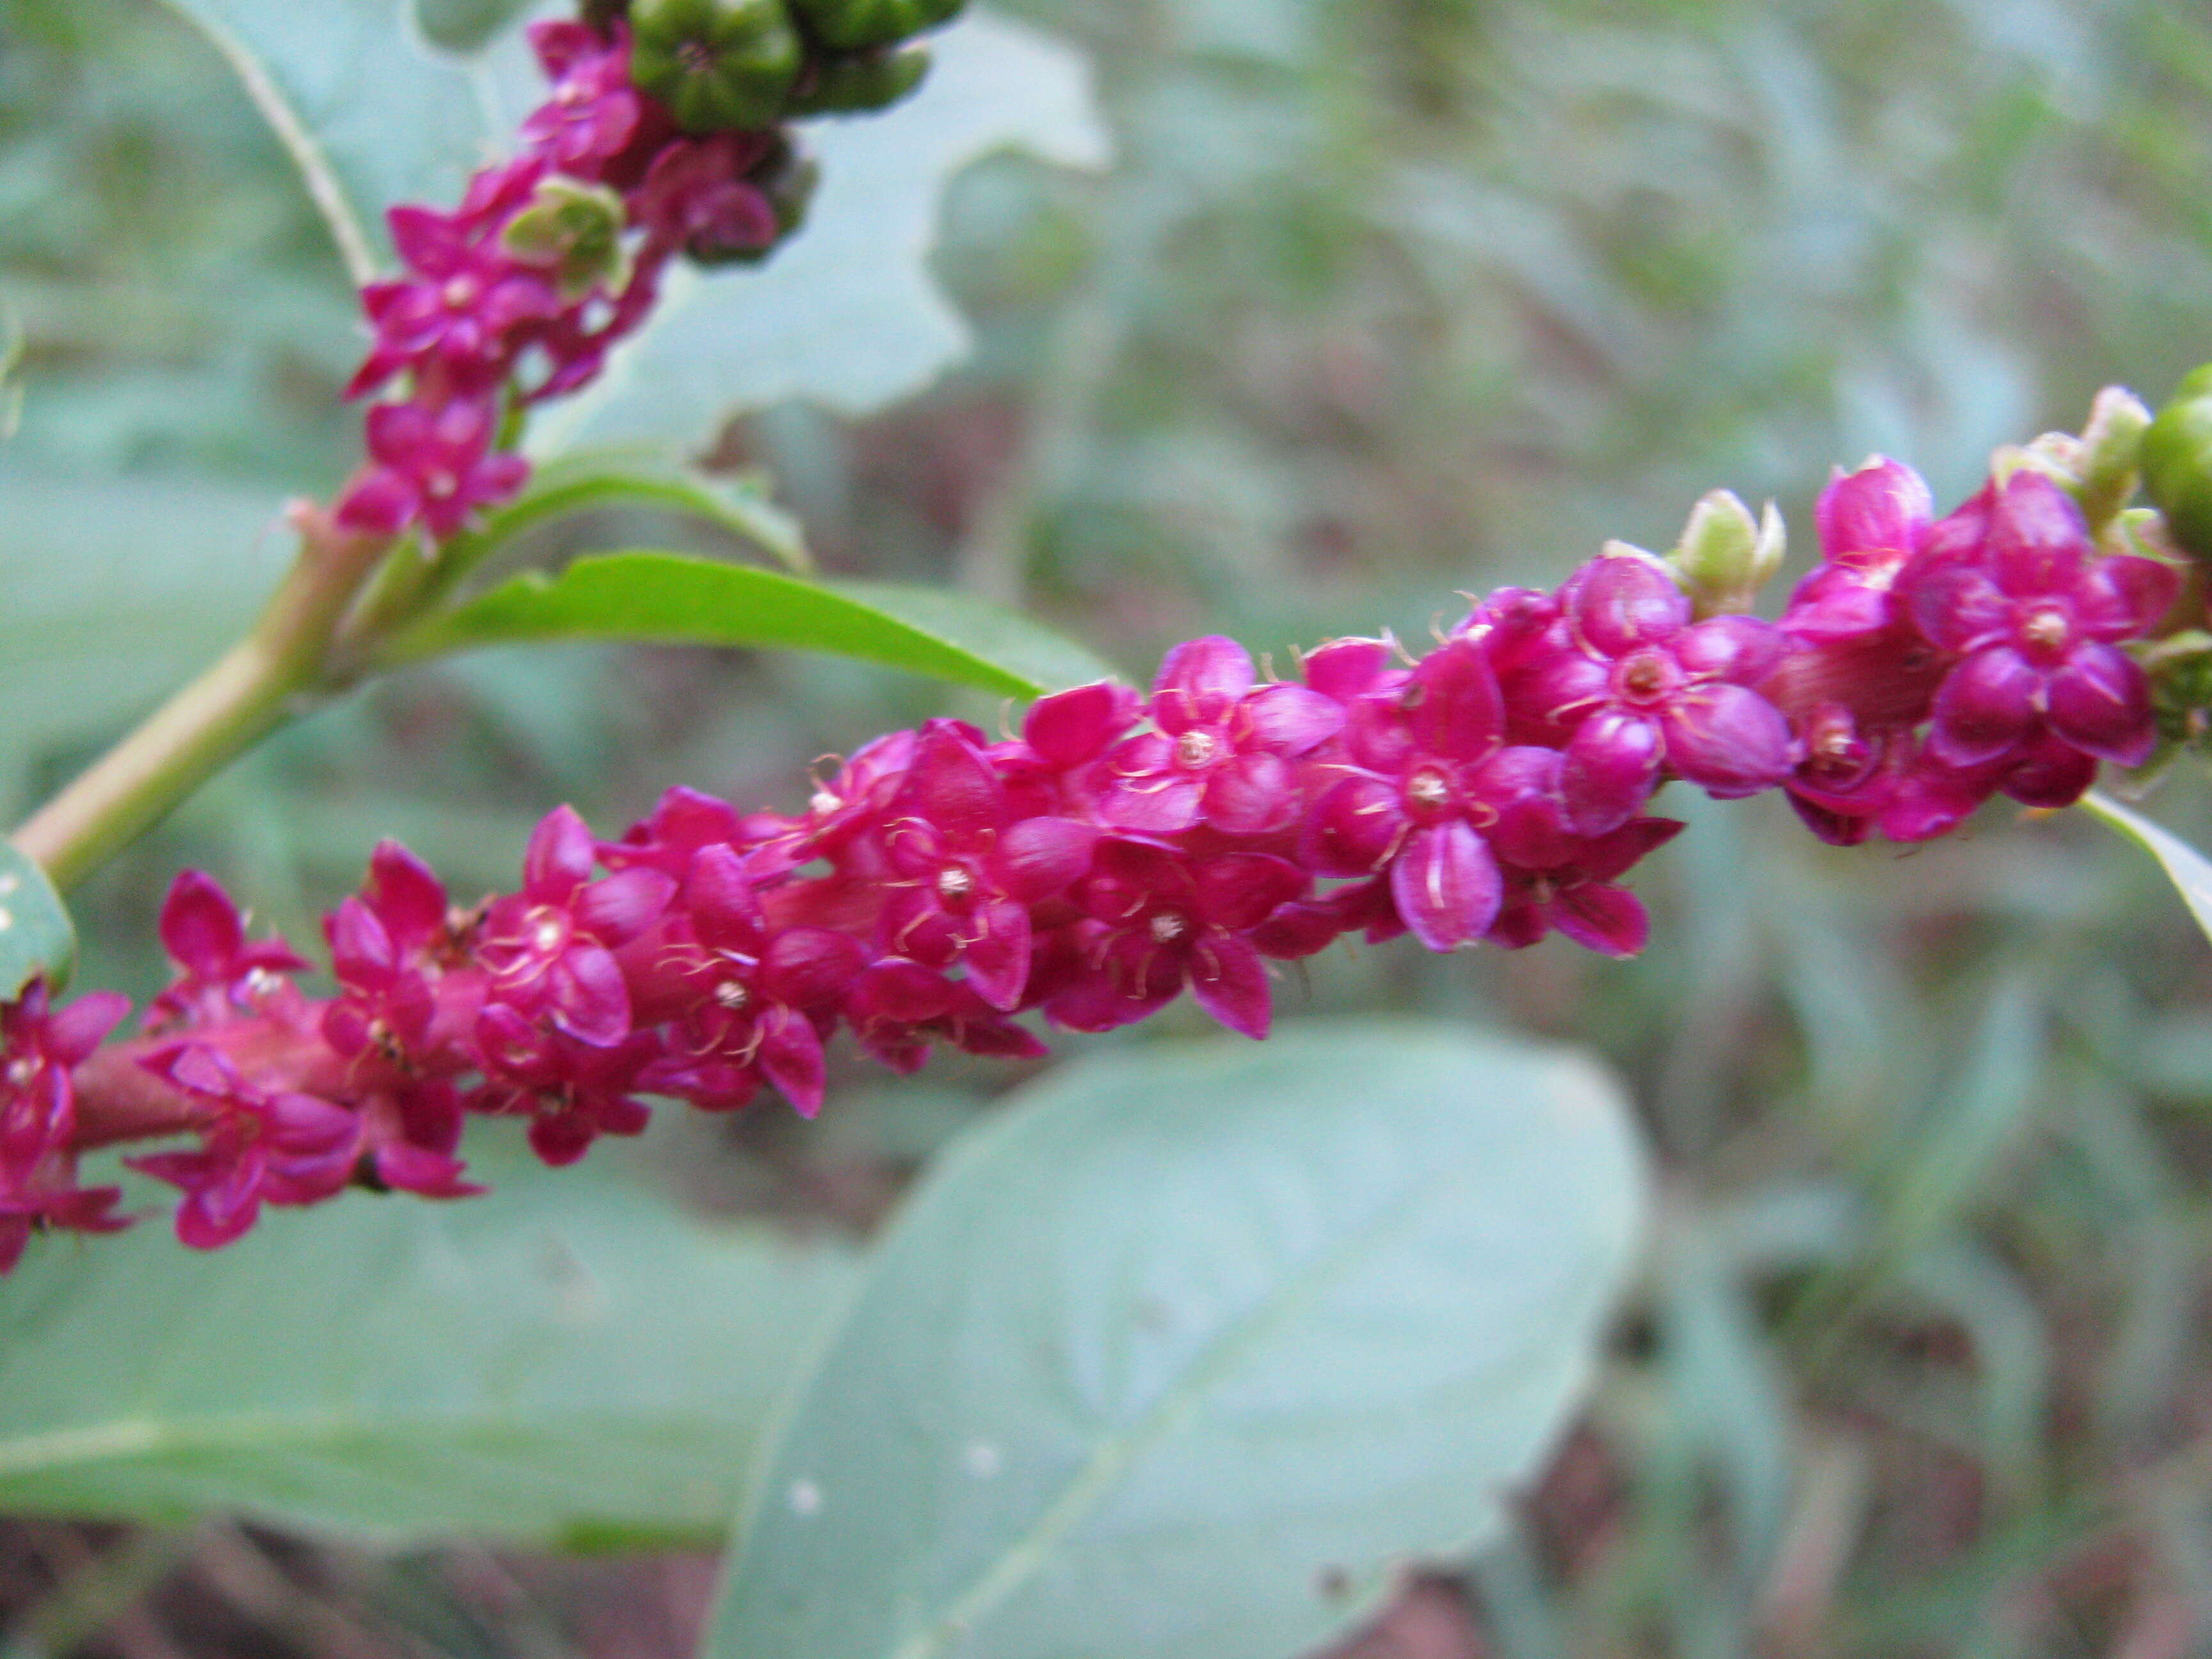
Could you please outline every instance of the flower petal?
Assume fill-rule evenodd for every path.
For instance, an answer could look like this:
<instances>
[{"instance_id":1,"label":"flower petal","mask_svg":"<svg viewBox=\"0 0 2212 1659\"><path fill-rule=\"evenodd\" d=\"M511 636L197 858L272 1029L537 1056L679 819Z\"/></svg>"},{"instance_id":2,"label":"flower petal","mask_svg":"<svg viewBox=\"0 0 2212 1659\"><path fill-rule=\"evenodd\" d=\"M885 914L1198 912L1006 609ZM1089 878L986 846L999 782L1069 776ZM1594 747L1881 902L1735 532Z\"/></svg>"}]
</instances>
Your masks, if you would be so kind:
<instances>
[{"instance_id":1,"label":"flower petal","mask_svg":"<svg viewBox=\"0 0 2212 1659\"><path fill-rule=\"evenodd\" d=\"M1609 709L1583 722L1569 743L1561 776L1561 790L1570 825L1580 835L1600 835L1616 828L1634 816L1655 788L1666 746L1658 722L1641 714Z\"/></svg>"},{"instance_id":2,"label":"flower petal","mask_svg":"<svg viewBox=\"0 0 2212 1659\"><path fill-rule=\"evenodd\" d=\"M1194 951L1190 969L1190 988L1194 999L1204 1011L1226 1028L1255 1040L1265 1040L1270 1029L1273 996L1264 963L1254 945L1243 938L1213 933Z\"/></svg>"},{"instance_id":3,"label":"flower petal","mask_svg":"<svg viewBox=\"0 0 2212 1659\"><path fill-rule=\"evenodd\" d=\"M1940 761L1954 767L1972 767L2004 755L2027 735L2036 718L2035 702L2045 677L2009 646L1989 646L1966 659L1945 678L1936 699L1929 749Z\"/></svg>"},{"instance_id":4,"label":"flower petal","mask_svg":"<svg viewBox=\"0 0 2212 1659\"><path fill-rule=\"evenodd\" d=\"M1740 798L1779 784L1791 769L1791 738L1787 721L1770 702L1745 687L1723 684L1695 688L1677 700L1662 715L1668 766L1678 775L1721 799Z\"/></svg>"},{"instance_id":5,"label":"flower petal","mask_svg":"<svg viewBox=\"0 0 2212 1659\"><path fill-rule=\"evenodd\" d=\"M2141 666L2113 646L2093 643L2079 646L2049 680L2048 717L2051 729L2075 748L2123 766L2136 766L2147 759L2157 739L2148 678Z\"/></svg>"},{"instance_id":6,"label":"flower petal","mask_svg":"<svg viewBox=\"0 0 2212 1659\"><path fill-rule=\"evenodd\" d=\"M1583 567L1572 603L1575 622L1583 641L1603 655L1619 657L1645 645L1664 643L1690 623L1691 604L1663 566L1642 553L1608 554Z\"/></svg>"},{"instance_id":7,"label":"flower petal","mask_svg":"<svg viewBox=\"0 0 2212 1659\"><path fill-rule=\"evenodd\" d=\"M1495 921L1503 897L1503 880L1489 848L1470 825L1460 819L1415 829L1391 866L1391 890L1398 911L1416 937L1432 951L1453 951L1480 939Z\"/></svg>"}]
</instances>

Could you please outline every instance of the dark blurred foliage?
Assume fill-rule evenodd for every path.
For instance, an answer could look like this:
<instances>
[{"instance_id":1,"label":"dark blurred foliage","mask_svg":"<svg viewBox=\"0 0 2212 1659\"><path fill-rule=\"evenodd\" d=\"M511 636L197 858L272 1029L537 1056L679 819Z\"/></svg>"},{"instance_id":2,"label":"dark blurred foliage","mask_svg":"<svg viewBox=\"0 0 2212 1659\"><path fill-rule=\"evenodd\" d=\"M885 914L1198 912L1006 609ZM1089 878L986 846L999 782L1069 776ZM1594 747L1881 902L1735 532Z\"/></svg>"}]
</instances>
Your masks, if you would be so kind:
<instances>
[{"instance_id":1,"label":"dark blurred foliage","mask_svg":"<svg viewBox=\"0 0 2212 1659\"><path fill-rule=\"evenodd\" d=\"M981 331L974 364L915 404L856 425L785 407L734 426L721 459L768 467L831 568L961 584L1025 604L1136 669L1182 634L1219 629L1269 650L1388 623L1418 640L1466 588L1555 580L1608 534L1664 546L1705 488L1778 497L1804 544L1826 469L1879 448L1913 460L1955 500L1996 442L2080 420L2097 385L2118 380L2155 400L2212 346L2212 21L2158 0L1022 0L1094 53L1123 154L1109 178L1066 178L1012 158L975 168L952 194L941 269ZM1820 848L1778 808L1680 800L1694 826L1643 883L1660 916L1648 957L1616 967L1559 945L1435 961L1408 947L1331 956L1282 984L1285 1013L1390 1007L1502 1024L1592 1044L1630 1077L1664 1162L1662 1225L1601 1393L1507 1545L1412 1593L1361 1656L1803 1653L2175 1656L2212 1650L2212 1350L2203 1326L2212 1231L2212 955L2148 863L2087 823L1991 815L1957 842L1910 854ZM9 632L16 797L61 774L99 734L53 715L250 605L270 552L174 571L167 530L339 477L352 452L331 394L355 344L344 292L283 161L208 51L142 0L0 0L0 282L30 341L30 396L0 505L9 581L61 585ZM301 933L387 832L405 836L469 890L507 881L530 820L564 799L612 827L673 782L788 802L811 757L930 712L996 713L936 689L823 661L583 650L497 656L406 678L304 722L241 764L88 890L91 975L143 991L152 908L179 863L203 862ZM705 1595L700 1561L555 1564L453 1551L382 1558L219 1528L175 1539L31 1528L10 1534L0 1586L21 1652L675 1654ZM921 1156L1007 1079L945 1065L915 1087L854 1093L808 1129L764 1109L724 1139L694 1198L871 1223ZM2212 839L2203 791L2179 779L2157 802L2169 823ZM100 676L74 694L33 684L75 664ZM76 537L21 551L26 526L76 525Z\"/></svg>"}]
</instances>

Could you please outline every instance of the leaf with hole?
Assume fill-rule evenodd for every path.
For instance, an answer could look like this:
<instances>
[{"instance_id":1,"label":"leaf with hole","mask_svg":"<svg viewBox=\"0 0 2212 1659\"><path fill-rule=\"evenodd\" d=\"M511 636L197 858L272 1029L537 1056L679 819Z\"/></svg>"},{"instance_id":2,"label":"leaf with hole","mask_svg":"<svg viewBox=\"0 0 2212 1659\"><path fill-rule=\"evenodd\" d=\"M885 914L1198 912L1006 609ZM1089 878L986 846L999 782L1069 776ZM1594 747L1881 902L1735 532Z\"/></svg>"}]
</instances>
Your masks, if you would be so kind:
<instances>
[{"instance_id":1,"label":"leaf with hole","mask_svg":"<svg viewBox=\"0 0 2212 1659\"><path fill-rule=\"evenodd\" d=\"M1113 670L1082 647L1016 614L953 592L871 582L805 580L778 572L665 552L603 554L579 560L556 576L528 572L401 635L386 649L386 666L487 645L574 639L619 640L808 650L853 658L1021 698L1110 677Z\"/></svg>"},{"instance_id":2,"label":"leaf with hole","mask_svg":"<svg viewBox=\"0 0 2212 1659\"><path fill-rule=\"evenodd\" d=\"M1280 1659L1310 1650L1370 1609L1408 1562L1462 1552L1498 1535L1506 1498L1534 1476L1593 1374L1600 1336L1634 1257L1643 1206L1642 1163L1618 1085L1579 1054L1410 1022L1293 1027L1263 1047L1227 1042L1146 1047L1079 1062L1034 1087L939 1162L880 1243L863 1285L762 1464L706 1651L711 1659Z\"/></svg>"},{"instance_id":3,"label":"leaf with hole","mask_svg":"<svg viewBox=\"0 0 2212 1659\"><path fill-rule=\"evenodd\" d=\"M183 1249L158 1221L114 1239L45 1238L0 1289L0 1510L170 1523L218 1510L381 1538L473 1534L542 1545L713 1539L722 1526L769 1405L818 1322L847 1291L854 1267L847 1252L690 1220L610 1169L547 1173L518 1159L498 1164L492 1195L447 1205L353 1192L328 1207L273 1212L240 1243L205 1255Z\"/></svg>"}]
</instances>

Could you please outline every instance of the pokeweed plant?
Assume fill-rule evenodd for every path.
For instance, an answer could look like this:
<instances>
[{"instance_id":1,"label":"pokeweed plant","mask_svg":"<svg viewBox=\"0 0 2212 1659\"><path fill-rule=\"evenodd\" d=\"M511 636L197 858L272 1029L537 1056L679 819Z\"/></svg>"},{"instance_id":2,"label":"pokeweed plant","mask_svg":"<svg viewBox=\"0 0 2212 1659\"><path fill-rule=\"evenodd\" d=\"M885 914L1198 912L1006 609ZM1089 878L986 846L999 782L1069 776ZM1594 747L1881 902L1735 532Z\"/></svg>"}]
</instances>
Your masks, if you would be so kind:
<instances>
[{"instance_id":1,"label":"pokeweed plant","mask_svg":"<svg viewBox=\"0 0 2212 1659\"><path fill-rule=\"evenodd\" d=\"M486 1190L460 1155L470 1116L518 1118L549 1165L645 1128L653 1098L727 1113L772 1095L806 1117L823 1109L834 1037L908 1075L939 1046L1014 1060L1045 1053L1035 1025L1100 1033L1143 1023L1184 995L1238 1037L1270 1037L1273 969L1355 936L1443 952L1564 937L1610 957L1641 952L1648 923L1626 877L1684 826L1650 810L1669 782L1732 800L1779 789L1824 842L1942 837L1998 795L2040 811L2090 803L2152 847L2197 905L2202 860L2090 788L2105 763L2144 776L2212 731L2209 391L2195 378L2161 416L2118 388L2099 396L2084 428L1999 452L1983 489L1943 514L1909 465L1879 456L1831 481L1817 507L1818 562L1770 622L1752 614L1785 553L1780 516L1714 491L1664 555L1613 543L1552 588L1492 592L1419 653L1389 635L1321 641L1282 670L1214 635L1178 645L1142 693L1022 619L933 594L813 579L797 538L762 501L670 478L533 465L524 444L534 411L597 383L681 274L763 261L802 228L817 173L791 121L887 108L922 85L944 0L600 0L528 30L547 87L507 158L478 169L454 206L390 209L395 278L346 236L372 343L348 391L365 401L365 463L330 503L295 506L299 558L250 636L17 830L0 883L0 1271L15 1267L37 1233L121 1231L125 1191L81 1168L104 1152L178 1193L176 1235L200 1250L233 1245L271 1208L317 1206L355 1189L461 1200ZM1635 1164L1607 1089L1562 1059L1372 1033L1294 1039L1279 1064L1170 1060L1079 1073L934 1176L783 1414L752 1490L719 1639L742 1653L1044 1652L1071 1628L1117 1650L1285 1653L1345 1619L1402 1555L1470 1538L1557 1430L1632 1249ZM389 841L324 926L332 993L311 994L308 961L198 871L177 878L159 927L177 975L125 1035L126 1000L100 990L66 1001L68 887L303 704L399 665L481 644L584 635L830 648L1029 700L1019 724L994 735L951 718L874 738L824 772L795 813L672 787L646 820L605 837L564 807L538 827L514 891L459 904L424 861ZM1332 1352L1347 1375L1375 1364L1345 1281L1380 1297L1420 1250L1463 1248L1494 1285L1495 1349L1439 1362L1481 1427L1443 1413L1465 1455L1362 1490L1363 1521L1301 1534L1294 1480L1214 1524L1280 1528L1296 1592L1206 1590L1147 1624L1091 1594L1139 1562L1126 1514L1158 1459L1232 1456L1222 1420L1255 1354ZM1035 1347L1017 1311L962 1300L1004 1271L1009 1296L1065 1284L1009 1265L1042 1226L1067 1250L1173 1237L1167 1199L1067 1200L1066 1170L1102 1166L1184 1204L1179 1134L1221 1171L1279 1158L1312 1212L1261 1231L1284 1272L1218 1291L1192 1347L1133 1362L1148 1380L1105 1385L1080 1448L1010 1445L996 1371L937 1404L969 1482L947 1496L900 1445L902 1394L960 1388L961 1344L915 1339L911 1309L946 1301L933 1329ZM526 530L574 509L629 500L708 517L784 558L782 573L643 551L604 555L471 593L471 576ZM1361 1164L1368 1131L1490 1183L1475 1190ZM1551 1200L1512 1242L1468 1206L1508 1178ZM1127 1306L1069 1297L1074 1350L1139 1338ZM1282 1154L1283 1109L1335 1077L1321 1134ZM1542 1303L1536 1382L1512 1379L1512 1332ZM1462 1145L1436 1119L1449 1107L1496 1132ZM901 1532L915 1492L933 1493L928 1526ZM336 187L305 134L310 182ZM1369 1462L1422 1455L1401 1437Z\"/></svg>"}]
</instances>

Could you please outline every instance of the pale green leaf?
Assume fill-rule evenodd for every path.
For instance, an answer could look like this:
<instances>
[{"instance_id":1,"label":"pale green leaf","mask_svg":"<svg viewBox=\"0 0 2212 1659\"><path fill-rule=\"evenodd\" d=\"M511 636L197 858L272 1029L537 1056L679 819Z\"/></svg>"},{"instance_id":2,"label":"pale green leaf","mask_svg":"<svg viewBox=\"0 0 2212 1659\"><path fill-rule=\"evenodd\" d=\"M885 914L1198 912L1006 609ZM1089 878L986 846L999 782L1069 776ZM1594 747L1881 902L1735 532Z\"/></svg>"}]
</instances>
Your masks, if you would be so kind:
<instances>
[{"instance_id":1,"label":"pale green leaf","mask_svg":"<svg viewBox=\"0 0 2212 1659\"><path fill-rule=\"evenodd\" d=\"M1111 677L1113 670L1076 644L1016 614L952 592L860 581L811 581L757 568L661 552L624 552L580 558L556 576L528 572L398 638L383 659L386 666L485 645L575 639L621 640L807 650L850 657L1009 696L1027 696Z\"/></svg>"},{"instance_id":2,"label":"pale green leaf","mask_svg":"<svg viewBox=\"0 0 2212 1659\"><path fill-rule=\"evenodd\" d=\"M687 267L672 271L649 330L614 355L605 380L577 398L538 417L532 447L548 453L580 439L647 439L698 447L732 412L802 397L848 414L866 413L919 390L969 349L969 328L942 294L928 268L943 186L963 165L996 150L1018 147L1066 166L1100 167L1109 154L1082 59L1039 33L981 11L931 40L936 64L918 95L885 113L811 126L807 136L822 160L823 181L804 230L759 270L702 273Z\"/></svg>"},{"instance_id":3,"label":"pale green leaf","mask_svg":"<svg viewBox=\"0 0 2212 1659\"><path fill-rule=\"evenodd\" d=\"M2212 861L2161 826L2100 792L2091 791L2080 805L2110 827L2133 840L2156 858L2180 894L2200 928L2212 939Z\"/></svg>"},{"instance_id":4,"label":"pale green leaf","mask_svg":"<svg viewBox=\"0 0 2212 1659\"><path fill-rule=\"evenodd\" d=\"M767 1408L817 1323L845 1292L854 1267L844 1252L691 1221L617 1175L591 1167L553 1173L514 1162L490 1196L446 1204L356 1193L314 1211L274 1211L241 1243L211 1255L186 1250L156 1221L115 1239L44 1238L0 1288L0 1510L165 1522L221 1510L369 1535L486 1534L545 1545L714 1536L723 1524Z\"/></svg>"},{"instance_id":5,"label":"pale green leaf","mask_svg":"<svg viewBox=\"0 0 2212 1659\"><path fill-rule=\"evenodd\" d=\"M9 842L0 840L0 1001L12 1000L32 978L43 975L51 988L58 990L67 982L76 953L75 932L66 907L42 866Z\"/></svg>"},{"instance_id":6,"label":"pale green leaf","mask_svg":"<svg viewBox=\"0 0 2212 1659\"><path fill-rule=\"evenodd\" d=\"M1077 1065L1025 1092L1008 1113L955 1146L887 1233L864 1285L763 1464L706 1653L718 1659L1290 1659L1360 1616L1410 1560L1463 1550L1497 1535L1504 1498L1534 1475L1592 1374L1599 1335L1632 1259L1642 1209L1640 1160L1617 1085L1578 1054L1412 1024L1367 1023L1290 1030L1261 1047L1233 1041L1142 1048Z\"/></svg>"}]
</instances>

